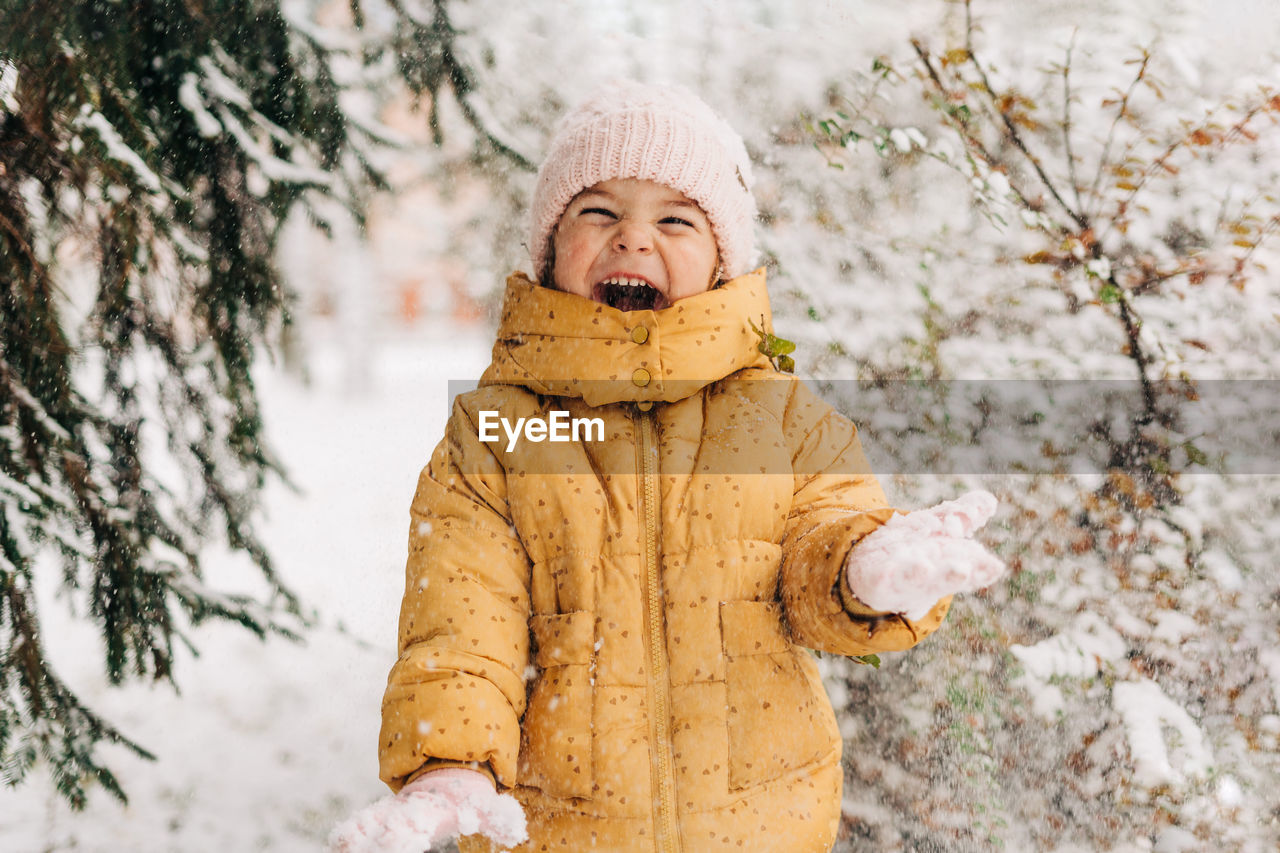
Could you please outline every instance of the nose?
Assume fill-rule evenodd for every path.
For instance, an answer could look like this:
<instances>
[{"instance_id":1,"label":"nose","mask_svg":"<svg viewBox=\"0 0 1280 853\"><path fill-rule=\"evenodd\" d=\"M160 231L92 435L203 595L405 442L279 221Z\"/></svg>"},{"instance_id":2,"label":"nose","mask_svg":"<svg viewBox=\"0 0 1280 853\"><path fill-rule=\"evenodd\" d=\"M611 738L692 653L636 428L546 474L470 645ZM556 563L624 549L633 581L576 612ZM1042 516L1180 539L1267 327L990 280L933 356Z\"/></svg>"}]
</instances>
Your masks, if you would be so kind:
<instances>
[{"instance_id":1,"label":"nose","mask_svg":"<svg viewBox=\"0 0 1280 853\"><path fill-rule=\"evenodd\" d=\"M625 219L618 223L612 238L612 245L615 251L645 253L652 251L654 245L652 236L648 229L633 220Z\"/></svg>"}]
</instances>

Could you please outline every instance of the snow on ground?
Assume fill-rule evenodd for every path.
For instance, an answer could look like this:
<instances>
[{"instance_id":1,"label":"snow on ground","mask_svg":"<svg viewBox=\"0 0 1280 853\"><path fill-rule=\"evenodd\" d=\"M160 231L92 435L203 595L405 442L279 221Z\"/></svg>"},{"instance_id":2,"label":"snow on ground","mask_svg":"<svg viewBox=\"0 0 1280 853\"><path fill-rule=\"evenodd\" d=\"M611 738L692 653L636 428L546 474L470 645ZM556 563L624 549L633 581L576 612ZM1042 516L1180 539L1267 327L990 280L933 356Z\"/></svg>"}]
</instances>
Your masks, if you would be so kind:
<instances>
[{"instance_id":1,"label":"snow on ground","mask_svg":"<svg viewBox=\"0 0 1280 853\"><path fill-rule=\"evenodd\" d=\"M1129 748L1136 766L1135 783L1151 789L1161 785L1180 785L1186 776L1204 777L1212 765L1212 757L1204 742L1204 735L1184 708L1171 700L1154 681L1145 679L1117 684L1113 690L1113 704L1120 713L1127 732ZM1182 754L1179 761L1173 761L1161 724L1169 726L1178 734Z\"/></svg>"},{"instance_id":2,"label":"snow on ground","mask_svg":"<svg viewBox=\"0 0 1280 853\"><path fill-rule=\"evenodd\" d=\"M369 359L370 373L352 393L345 367L353 358L336 346L319 345L308 361L311 387L271 366L260 372L260 387L272 439L298 492L275 482L267 491L263 535L285 580L318 615L318 625L300 645L279 638L263 643L237 625L204 625L192 633L200 657L181 654L176 676L181 695L166 684L107 689L99 672L101 656L96 637L47 594L41 610L50 655L62 673L105 718L159 757L145 762L116 747L105 753L129 795L128 807L96 789L85 812L73 813L53 791L47 774L39 770L18 790L0 789L0 849L6 853L201 851L316 851L337 819L386 792L377 778L376 741L381 694L394 649L410 499L420 469L441 434L448 409L447 380L475 378L487 363L491 334L487 329L441 327L383 342ZM215 555L208 568L209 581L234 585L253 576L236 558Z\"/></svg>"}]
</instances>

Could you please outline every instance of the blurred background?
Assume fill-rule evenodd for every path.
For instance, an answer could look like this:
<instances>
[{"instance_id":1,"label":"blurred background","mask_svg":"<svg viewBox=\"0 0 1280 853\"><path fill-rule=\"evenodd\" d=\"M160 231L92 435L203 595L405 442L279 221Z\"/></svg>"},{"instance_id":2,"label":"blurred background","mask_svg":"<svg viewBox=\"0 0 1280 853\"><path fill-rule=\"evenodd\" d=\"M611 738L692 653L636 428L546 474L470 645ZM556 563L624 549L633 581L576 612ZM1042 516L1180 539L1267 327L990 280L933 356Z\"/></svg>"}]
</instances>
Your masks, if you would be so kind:
<instances>
[{"instance_id":1,"label":"blurred background","mask_svg":"<svg viewBox=\"0 0 1280 853\"><path fill-rule=\"evenodd\" d=\"M504 276L528 265L523 213L554 119L600 83L618 76L688 85L741 132L753 161L761 265L767 266L778 334L796 342L796 368L856 420L892 501L907 509L988 487L1003 503L982 536L1012 568L1002 585L957 602L942 632L875 669L826 656L820 662L847 741L841 851L1271 851L1280 847L1280 587L1274 429L1280 378L1280 12L1267 0L1091 2L558 2L520 5L486 0L193 3L34 2L0 4L0 270L6 289L0 355L0 849L19 851L316 850L336 820L385 792L376 777L377 707L394 650L409 498L449 411L448 381L475 379L486 365ZM1002 392L1047 380L1078 385L1038 420L1072 425L1012 461L993 461L1013 438L988 415ZM1193 426L1199 404L1229 399L1261 451L1246 468ZM903 418L859 402L858 387L910 398ZM990 465L946 466L955 447L991 449ZM1140 392L1117 400L1090 390L1101 380L1127 380Z\"/></svg>"}]
</instances>

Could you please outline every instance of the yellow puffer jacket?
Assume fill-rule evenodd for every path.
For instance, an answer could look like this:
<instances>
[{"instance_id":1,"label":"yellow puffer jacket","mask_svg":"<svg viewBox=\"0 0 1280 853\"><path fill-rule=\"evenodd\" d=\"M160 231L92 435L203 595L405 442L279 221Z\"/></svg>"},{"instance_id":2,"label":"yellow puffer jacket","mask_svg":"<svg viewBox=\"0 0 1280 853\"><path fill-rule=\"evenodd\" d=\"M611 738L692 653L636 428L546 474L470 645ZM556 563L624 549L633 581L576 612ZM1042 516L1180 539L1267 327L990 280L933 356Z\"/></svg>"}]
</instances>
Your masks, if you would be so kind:
<instances>
[{"instance_id":1,"label":"yellow puffer jacket","mask_svg":"<svg viewBox=\"0 0 1280 853\"><path fill-rule=\"evenodd\" d=\"M396 790L425 767L476 761L525 804L531 839L519 851L826 851L834 842L840 814L840 735L809 648L854 655L910 647L941 624L948 599L917 623L873 612L843 592L842 566L850 546L893 514L863 459L853 425L759 353L751 323L770 328L764 275L757 271L660 311L623 312L537 285L518 273L510 278L492 363L476 390L457 397L444 438L420 479L414 502L399 648L384 700L380 749L381 777ZM553 409L603 421L603 441L536 442L480 441L485 418L547 417ZM489 850L483 837L462 840L463 851Z\"/></svg>"}]
</instances>

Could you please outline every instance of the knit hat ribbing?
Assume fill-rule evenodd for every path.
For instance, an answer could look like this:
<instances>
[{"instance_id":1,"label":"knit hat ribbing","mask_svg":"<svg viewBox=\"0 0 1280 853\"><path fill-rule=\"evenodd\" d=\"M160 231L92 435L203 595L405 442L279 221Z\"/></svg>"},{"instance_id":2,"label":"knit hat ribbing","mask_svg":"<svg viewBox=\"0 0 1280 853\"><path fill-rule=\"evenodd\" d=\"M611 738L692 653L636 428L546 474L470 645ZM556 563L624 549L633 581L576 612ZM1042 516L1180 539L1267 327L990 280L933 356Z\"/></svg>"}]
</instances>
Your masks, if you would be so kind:
<instances>
[{"instance_id":1,"label":"knit hat ribbing","mask_svg":"<svg viewBox=\"0 0 1280 853\"><path fill-rule=\"evenodd\" d=\"M541 273L547 259L549 238L568 204L579 192L602 181L625 178L650 180L674 188L697 203L708 217L719 249L724 271L729 278L747 272L754 257L753 226L757 211L750 189L752 182L750 162L740 136L695 95L684 87L618 81L604 85L560 120L539 173L531 207L528 244L536 275Z\"/></svg>"}]
</instances>

